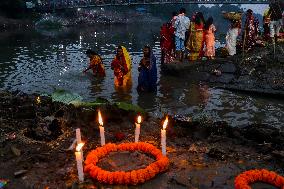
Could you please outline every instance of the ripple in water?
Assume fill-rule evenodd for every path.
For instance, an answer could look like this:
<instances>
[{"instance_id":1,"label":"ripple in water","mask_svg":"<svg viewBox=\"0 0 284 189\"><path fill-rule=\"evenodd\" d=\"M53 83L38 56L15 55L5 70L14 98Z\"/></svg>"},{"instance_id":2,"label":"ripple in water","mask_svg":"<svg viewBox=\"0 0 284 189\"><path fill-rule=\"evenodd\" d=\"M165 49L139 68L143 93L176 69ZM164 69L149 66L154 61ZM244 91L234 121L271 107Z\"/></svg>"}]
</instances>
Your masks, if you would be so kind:
<instances>
[{"instance_id":1,"label":"ripple in water","mask_svg":"<svg viewBox=\"0 0 284 189\"><path fill-rule=\"evenodd\" d=\"M181 114L196 117L209 116L216 120L225 120L234 126L244 126L251 123L258 122L266 123L278 127L284 127L284 108L283 101L272 99L265 99L239 94L224 90L211 88L204 84L200 83L194 83L183 78L177 78L160 74L160 52L158 35L160 25L153 25L146 23L145 24L121 26L103 26L99 28L92 27L86 28L66 30L55 34L32 31L15 33L4 39L0 38L0 47L1 51L0 62L0 89L19 90L28 93L52 93L56 88L64 89L76 92L83 96L85 100L93 100L98 97L103 97L113 101L125 101L137 104L149 111L154 115L161 116L164 111L173 114ZM159 77L157 94L150 94L138 95L136 91L138 73L137 68L142 55L141 50L145 44L150 44L153 48L154 53L157 57ZM115 54L115 47L121 44L127 47L131 55L133 64L132 71L132 88L125 90L116 90L113 83L113 72L110 68L110 64ZM106 77L103 79L94 78L91 73L83 74L82 70L88 66L88 59L84 53L89 47L101 53L106 69ZM227 27L225 22L222 27Z\"/></svg>"}]
</instances>

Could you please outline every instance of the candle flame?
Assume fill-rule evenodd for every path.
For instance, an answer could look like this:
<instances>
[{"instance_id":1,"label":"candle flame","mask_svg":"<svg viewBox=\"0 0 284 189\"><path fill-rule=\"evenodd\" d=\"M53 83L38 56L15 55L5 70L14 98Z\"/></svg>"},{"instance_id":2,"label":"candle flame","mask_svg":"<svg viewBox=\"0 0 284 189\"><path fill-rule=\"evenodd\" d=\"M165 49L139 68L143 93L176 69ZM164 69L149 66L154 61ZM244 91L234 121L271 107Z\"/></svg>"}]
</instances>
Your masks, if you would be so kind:
<instances>
[{"instance_id":1,"label":"candle flame","mask_svg":"<svg viewBox=\"0 0 284 189\"><path fill-rule=\"evenodd\" d=\"M168 116L166 116L166 118L163 124L163 129L166 129L168 122Z\"/></svg>"},{"instance_id":2,"label":"candle flame","mask_svg":"<svg viewBox=\"0 0 284 189\"><path fill-rule=\"evenodd\" d=\"M137 123L140 124L142 121L142 117L139 115L137 119Z\"/></svg>"},{"instance_id":3,"label":"candle flame","mask_svg":"<svg viewBox=\"0 0 284 189\"><path fill-rule=\"evenodd\" d=\"M41 102L40 97L37 97L36 100L37 104L40 104Z\"/></svg>"},{"instance_id":4,"label":"candle flame","mask_svg":"<svg viewBox=\"0 0 284 189\"><path fill-rule=\"evenodd\" d=\"M98 117L99 125L102 126L103 126L103 121L102 116L100 110L98 112Z\"/></svg>"},{"instance_id":5,"label":"candle flame","mask_svg":"<svg viewBox=\"0 0 284 189\"><path fill-rule=\"evenodd\" d=\"M76 148L77 153L78 152L81 151L81 150L84 145L84 143L79 143Z\"/></svg>"}]
</instances>

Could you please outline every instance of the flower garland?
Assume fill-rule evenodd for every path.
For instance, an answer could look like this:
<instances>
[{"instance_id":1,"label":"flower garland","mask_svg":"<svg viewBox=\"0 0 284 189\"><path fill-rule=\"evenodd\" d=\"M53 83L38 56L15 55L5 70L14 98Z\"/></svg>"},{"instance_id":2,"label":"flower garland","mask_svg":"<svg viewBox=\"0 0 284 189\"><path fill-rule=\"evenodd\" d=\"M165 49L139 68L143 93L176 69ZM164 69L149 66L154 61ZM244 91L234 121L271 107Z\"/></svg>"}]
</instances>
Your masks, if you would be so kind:
<instances>
[{"instance_id":1,"label":"flower garland","mask_svg":"<svg viewBox=\"0 0 284 189\"><path fill-rule=\"evenodd\" d=\"M89 173L90 176L100 182L110 184L116 184L137 185L135 184L143 183L148 180L152 178L157 174L166 170L167 170L169 163L169 159L165 156L162 155L161 151L154 146L150 144L142 142L136 143L123 143L118 145L110 143L91 151L86 157L84 171ZM145 153L152 154L156 159L156 161L152 163L145 168L126 172L124 171L116 171L114 172L106 171L95 165L100 161L98 160L102 158L111 152L115 152L116 151L131 151L129 152L137 151L141 151Z\"/></svg>"},{"instance_id":2,"label":"flower garland","mask_svg":"<svg viewBox=\"0 0 284 189\"><path fill-rule=\"evenodd\" d=\"M259 170L255 169L257 170L252 170L246 171L236 177L235 182L235 189L251 189L250 184L260 181L261 182L265 182L275 186L281 189L284 189L284 177L283 177L272 171L269 171L265 169Z\"/></svg>"}]
</instances>

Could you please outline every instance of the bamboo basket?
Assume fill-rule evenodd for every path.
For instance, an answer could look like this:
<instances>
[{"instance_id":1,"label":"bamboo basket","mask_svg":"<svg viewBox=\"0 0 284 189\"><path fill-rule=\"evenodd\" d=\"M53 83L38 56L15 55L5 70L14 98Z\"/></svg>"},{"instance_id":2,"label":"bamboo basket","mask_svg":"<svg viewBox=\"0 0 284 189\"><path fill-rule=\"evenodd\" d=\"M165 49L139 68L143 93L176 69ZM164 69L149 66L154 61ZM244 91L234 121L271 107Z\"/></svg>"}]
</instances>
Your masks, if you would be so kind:
<instances>
[{"instance_id":1,"label":"bamboo basket","mask_svg":"<svg viewBox=\"0 0 284 189\"><path fill-rule=\"evenodd\" d=\"M223 10L222 14L225 19L232 20L241 20L242 16L243 13L241 12L224 12Z\"/></svg>"}]
</instances>

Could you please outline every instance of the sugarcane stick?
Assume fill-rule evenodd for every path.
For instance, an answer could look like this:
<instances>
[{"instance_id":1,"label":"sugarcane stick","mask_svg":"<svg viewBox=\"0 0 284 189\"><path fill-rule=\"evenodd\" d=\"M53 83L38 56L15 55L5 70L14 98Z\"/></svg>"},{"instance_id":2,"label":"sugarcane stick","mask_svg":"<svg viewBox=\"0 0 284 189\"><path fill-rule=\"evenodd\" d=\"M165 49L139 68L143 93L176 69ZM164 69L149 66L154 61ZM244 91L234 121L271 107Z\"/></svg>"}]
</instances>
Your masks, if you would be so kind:
<instances>
[{"instance_id":1,"label":"sugarcane stick","mask_svg":"<svg viewBox=\"0 0 284 189\"><path fill-rule=\"evenodd\" d=\"M273 48L274 58L275 60L276 52L276 43L275 38L274 36L273 43Z\"/></svg>"}]
</instances>

